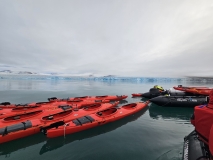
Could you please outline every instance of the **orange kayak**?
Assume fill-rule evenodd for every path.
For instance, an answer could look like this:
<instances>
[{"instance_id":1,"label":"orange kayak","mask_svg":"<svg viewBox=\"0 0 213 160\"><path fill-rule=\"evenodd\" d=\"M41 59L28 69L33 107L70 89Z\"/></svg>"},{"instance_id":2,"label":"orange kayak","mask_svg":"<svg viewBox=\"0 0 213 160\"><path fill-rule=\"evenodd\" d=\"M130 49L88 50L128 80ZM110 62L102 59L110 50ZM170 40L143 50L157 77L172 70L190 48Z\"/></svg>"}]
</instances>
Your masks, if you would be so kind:
<instances>
[{"instance_id":1,"label":"orange kayak","mask_svg":"<svg viewBox=\"0 0 213 160\"><path fill-rule=\"evenodd\" d=\"M117 95L106 95L102 96L88 96L76 97L64 99L59 99L55 97L48 98L49 101L61 101L66 100L64 101L69 100L74 100L72 101L79 100L102 100L117 101L122 100L127 98L129 96L125 95L119 95L121 96Z\"/></svg>"},{"instance_id":2,"label":"orange kayak","mask_svg":"<svg viewBox=\"0 0 213 160\"><path fill-rule=\"evenodd\" d=\"M85 106L94 104L98 104L105 103L109 102L109 100L70 100L62 101L58 100L60 101L41 102L35 103L34 105L32 104L28 106L18 106L14 108L12 107L6 107L0 108L0 119L1 119L7 116L11 115L18 114L35 111L36 110L42 110L57 109L61 106L66 105L71 106L73 108L77 108L79 109Z\"/></svg>"},{"instance_id":3,"label":"orange kayak","mask_svg":"<svg viewBox=\"0 0 213 160\"><path fill-rule=\"evenodd\" d=\"M44 110L38 110L31 112L6 117L0 120L0 143L2 143L13 140L19 138L25 137L39 132L41 130L46 127L54 126L54 127L62 123L65 123L74 119L104 110L113 107L114 107L119 103L118 101L113 103L96 104L90 105L81 109L72 109L71 107L67 106L63 106L60 108L51 110L53 109L42 111ZM25 125L29 123L28 127Z\"/></svg>"},{"instance_id":4,"label":"orange kayak","mask_svg":"<svg viewBox=\"0 0 213 160\"><path fill-rule=\"evenodd\" d=\"M78 105L80 107L82 107L86 105L93 104L106 103L110 101L117 101L125 99L129 96L125 95L105 95L103 96L91 96L77 97L65 99L59 99L55 97L49 98L48 97L49 102L35 102L24 104L12 104L9 102L4 102L0 103L0 109L3 108L9 108L26 107L38 105L42 105L47 104L47 105L54 102L63 103L72 103Z\"/></svg>"},{"instance_id":5,"label":"orange kayak","mask_svg":"<svg viewBox=\"0 0 213 160\"><path fill-rule=\"evenodd\" d=\"M134 93L133 92L132 97L142 97L142 93Z\"/></svg>"},{"instance_id":6,"label":"orange kayak","mask_svg":"<svg viewBox=\"0 0 213 160\"><path fill-rule=\"evenodd\" d=\"M87 99L83 100L79 99L72 100L68 99L64 100L66 99L53 99L55 100L51 100L48 102L40 102L34 103L36 102L25 104L11 104L10 102L6 102L0 103L0 110L6 108L22 108L33 107L43 105L44 108L46 104L47 106L48 108L49 106L50 105L58 105L71 104L79 106L77 107L82 107L88 105L93 104L108 103L110 101L108 100L103 99L101 100Z\"/></svg>"},{"instance_id":7,"label":"orange kayak","mask_svg":"<svg viewBox=\"0 0 213 160\"><path fill-rule=\"evenodd\" d=\"M135 113L141 110L146 107L149 103L148 101L146 102L141 102L128 104L123 106L119 108L111 108L101 111L88 115L77 118L62 125L55 128L48 129L46 132L47 137L50 138L61 136L65 136L66 134L70 134L88 129L102 125L106 124L107 123L115 121Z\"/></svg>"},{"instance_id":8,"label":"orange kayak","mask_svg":"<svg viewBox=\"0 0 213 160\"><path fill-rule=\"evenodd\" d=\"M187 92L190 93L198 94L203 95L209 95L209 94L211 90L211 88L205 87L184 87L181 85L180 84L177 88L176 86L172 88L174 88L174 89Z\"/></svg>"}]
</instances>

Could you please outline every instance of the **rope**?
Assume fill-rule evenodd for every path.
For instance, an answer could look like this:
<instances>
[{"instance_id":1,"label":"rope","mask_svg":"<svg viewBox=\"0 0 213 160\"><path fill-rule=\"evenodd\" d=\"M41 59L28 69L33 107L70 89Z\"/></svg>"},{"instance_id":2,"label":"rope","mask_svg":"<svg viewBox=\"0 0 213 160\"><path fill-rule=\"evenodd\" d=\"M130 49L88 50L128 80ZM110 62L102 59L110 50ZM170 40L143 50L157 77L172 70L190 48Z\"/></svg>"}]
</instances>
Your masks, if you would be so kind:
<instances>
[{"instance_id":1,"label":"rope","mask_svg":"<svg viewBox=\"0 0 213 160\"><path fill-rule=\"evenodd\" d=\"M69 123L65 123L64 126L64 138L67 138L65 137L66 133L65 135L66 127Z\"/></svg>"}]
</instances>

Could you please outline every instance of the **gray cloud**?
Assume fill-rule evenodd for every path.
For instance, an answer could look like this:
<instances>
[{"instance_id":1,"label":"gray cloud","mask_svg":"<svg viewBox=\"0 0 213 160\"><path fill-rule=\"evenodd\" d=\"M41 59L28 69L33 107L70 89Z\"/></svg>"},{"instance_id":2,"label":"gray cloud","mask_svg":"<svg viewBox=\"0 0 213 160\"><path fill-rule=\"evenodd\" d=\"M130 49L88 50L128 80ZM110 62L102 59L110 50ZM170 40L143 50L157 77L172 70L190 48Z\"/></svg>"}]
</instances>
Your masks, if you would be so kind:
<instances>
[{"instance_id":1,"label":"gray cloud","mask_svg":"<svg viewBox=\"0 0 213 160\"><path fill-rule=\"evenodd\" d=\"M44 1L39 0L35 1L14 1L2 0L0 3L0 65L0 69L7 64L12 69L28 70L39 72L56 72L76 74L83 74L87 73L96 74L108 74L124 76L212 76L213 42L213 3L211 0L203 1L183 1L176 0L172 1L164 0L160 1L122 0L112 0L106 1L92 0L88 1L84 0Z\"/></svg>"}]
</instances>

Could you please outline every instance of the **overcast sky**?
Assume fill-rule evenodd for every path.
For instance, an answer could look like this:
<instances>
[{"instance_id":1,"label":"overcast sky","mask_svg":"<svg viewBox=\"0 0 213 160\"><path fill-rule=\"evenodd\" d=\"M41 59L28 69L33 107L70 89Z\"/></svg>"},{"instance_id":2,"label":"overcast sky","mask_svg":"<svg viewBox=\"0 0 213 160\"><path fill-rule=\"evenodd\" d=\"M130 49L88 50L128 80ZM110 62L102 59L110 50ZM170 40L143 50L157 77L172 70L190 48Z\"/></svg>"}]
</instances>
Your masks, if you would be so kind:
<instances>
[{"instance_id":1,"label":"overcast sky","mask_svg":"<svg viewBox=\"0 0 213 160\"><path fill-rule=\"evenodd\" d=\"M213 76L213 0L155 0L151 1L147 0L44 0L0 0L0 70L6 69L23 71L44 72L51 72L75 74L111 75L124 76L165 76L169 77L188 76Z\"/></svg>"}]
</instances>

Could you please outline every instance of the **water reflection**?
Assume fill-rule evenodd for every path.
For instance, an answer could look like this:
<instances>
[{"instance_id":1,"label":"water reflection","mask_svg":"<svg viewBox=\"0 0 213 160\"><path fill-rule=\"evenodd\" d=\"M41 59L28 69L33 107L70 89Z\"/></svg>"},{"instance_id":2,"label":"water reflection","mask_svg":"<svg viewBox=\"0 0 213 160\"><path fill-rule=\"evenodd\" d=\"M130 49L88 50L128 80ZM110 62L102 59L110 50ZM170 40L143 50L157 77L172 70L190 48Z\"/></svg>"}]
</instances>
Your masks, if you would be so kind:
<instances>
[{"instance_id":1,"label":"water reflection","mask_svg":"<svg viewBox=\"0 0 213 160\"><path fill-rule=\"evenodd\" d=\"M146 112L147 108L145 108L145 109L133 115L129 116L125 118L108 124L98 127L84 131L69 135L66 136L66 138L62 137L55 138L51 139L49 139L45 142L47 143L43 145L40 151L40 154L43 154L49 151L51 151L59 148L64 146L65 145L73 142L77 140L81 140L89 138L102 134L112 131L128 123L136 120Z\"/></svg>"},{"instance_id":2,"label":"water reflection","mask_svg":"<svg viewBox=\"0 0 213 160\"><path fill-rule=\"evenodd\" d=\"M27 147L38 144L45 141L46 139L46 138L43 134L39 133L39 134L34 135L12 141L6 143L0 144L1 148L0 146L0 155L5 155L5 157L9 157L11 153L21 149L27 148Z\"/></svg>"},{"instance_id":3,"label":"water reflection","mask_svg":"<svg viewBox=\"0 0 213 160\"><path fill-rule=\"evenodd\" d=\"M182 145L178 146L176 146L177 149L167 151L167 152L163 154L159 157L158 156L157 160L182 160Z\"/></svg>"},{"instance_id":4,"label":"water reflection","mask_svg":"<svg viewBox=\"0 0 213 160\"><path fill-rule=\"evenodd\" d=\"M145 109L133 115L129 116L125 118L108 124L98 127L84 131L69 135L66 136L66 138L62 137L55 138L51 139L48 139L42 134L41 133L13 141L2 144L0 144L0 155L5 155L5 157L10 157L10 154L18 150L27 148L34 145L47 141L46 142L41 148L39 153L40 155L45 153L46 152L51 151L64 146L65 145L69 143L71 143L77 140L81 140L93 137L102 134L112 131L128 123L136 120L145 113L148 108L145 108Z\"/></svg>"},{"instance_id":5,"label":"water reflection","mask_svg":"<svg viewBox=\"0 0 213 160\"><path fill-rule=\"evenodd\" d=\"M185 120L189 120L191 116L192 115L194 110L193 108L171 107L163 107L156 105L152 103L149 108L149 114L151 118L156 119L162 118L165 119L176 119Z\"/></svg>"}]
</instances>

